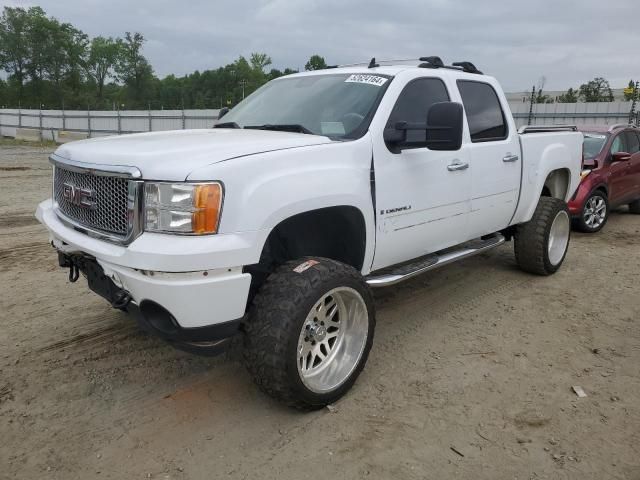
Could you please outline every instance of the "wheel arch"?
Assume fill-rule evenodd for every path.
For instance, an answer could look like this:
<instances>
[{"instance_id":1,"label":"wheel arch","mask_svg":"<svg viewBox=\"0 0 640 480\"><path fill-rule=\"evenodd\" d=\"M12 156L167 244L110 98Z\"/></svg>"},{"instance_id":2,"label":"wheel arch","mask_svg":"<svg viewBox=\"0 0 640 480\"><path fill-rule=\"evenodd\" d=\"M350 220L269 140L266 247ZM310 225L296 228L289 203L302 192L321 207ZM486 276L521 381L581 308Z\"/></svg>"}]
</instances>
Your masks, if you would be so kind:
<instances>
[{"instance_id":1,"label":"wheel arch","mask_svg":"<svg viewBox=\"0 0 640 480\"><path fill-rule=\"evenodd\" d=\"M549 172L542 187L541 196L546 196L560 199L564 201L568 200L568 196L571 180L571 173L569 169L565 168L559 168Z\"/></svg>"},{"instance_id":2,"label":"wheel arch","mask_svg":"<svg viewBox=\"0 0 640 480\"><path fill-rule=\"evenodd\" d=\"M360 272L364 268L367 251L367 226L365 214L359 208L352 205L337 205L309 210L292 215L282 220L271 228L263 244L258 264L246 266L246 271L252 274L252 280L250 298L255 294L268 275L285 262L299 258L310 256L329 258L350 265Z\"/></svg>"}]
</instances>

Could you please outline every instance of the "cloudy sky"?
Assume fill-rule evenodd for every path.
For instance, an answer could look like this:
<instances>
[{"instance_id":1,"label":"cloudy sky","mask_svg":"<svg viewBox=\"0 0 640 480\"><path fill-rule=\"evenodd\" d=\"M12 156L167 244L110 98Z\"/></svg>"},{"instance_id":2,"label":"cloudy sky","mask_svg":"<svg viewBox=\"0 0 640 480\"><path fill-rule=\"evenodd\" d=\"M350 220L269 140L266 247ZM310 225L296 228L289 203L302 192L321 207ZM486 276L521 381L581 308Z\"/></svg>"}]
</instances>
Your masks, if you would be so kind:
<instances>
[{"instance_id":1,"label":"cloudy sky","mask_svg":"<svg viewBox=\"0 0 640 480\"><path fill-rule=\"evenodd\" d=\"M563 90L599 76L609 79L613 87L625 86L630 78L640 79L640 26L637 0L534 0L530 2L498 0L122 0L0 0L0 5L23 6L40 5L51 15L73 24L91 36L122 36L125 31L140 31L148 39L144 52L159 76L183 74L218 67L257 50L271 55L275 67L302 68L309 56L316 53L324 56L330 65L368 60L372 56L381 59L440 55L446 62L469 60L482 70L497 77L508 91L528 90L542 76L546 77L546 89Z\"/></svg>"}]
</instances>

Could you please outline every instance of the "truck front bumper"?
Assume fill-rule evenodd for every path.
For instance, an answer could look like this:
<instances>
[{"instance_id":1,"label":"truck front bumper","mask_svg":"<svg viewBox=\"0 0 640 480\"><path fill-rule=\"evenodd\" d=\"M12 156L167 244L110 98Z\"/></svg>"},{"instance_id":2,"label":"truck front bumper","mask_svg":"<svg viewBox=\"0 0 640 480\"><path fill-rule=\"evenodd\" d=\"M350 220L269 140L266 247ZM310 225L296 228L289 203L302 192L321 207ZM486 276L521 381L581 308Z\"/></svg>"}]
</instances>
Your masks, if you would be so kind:
<instances>
[{"instance_id":1,"label":"truck front bumper","mask_svg":"<svg viewBox=\"0 0 640 480\"><path fill-rule=\"evenodd\" d=\"M240 259L251 240L242 236L220 235L217 243L214 238L184 237L144 233L128 246L120 246L90 237L69 227L59 220L53 209L52 201L48 200L38 206L36 217L49 231L51 243L65 258L85 258L98 264L103 274L117 288L129 294L132 302L129 309L138 313L161 334L168 333L176 340L204 341L212 340L236 329L245 313L252 275L243 272L242 262L234 266L228 265L229 259ZM223 267L212 268L211 259L224 258ZM174 271L181 264L183 271ZM196 241L203 240L206 246Z\"/></svg>"}]
</instances>

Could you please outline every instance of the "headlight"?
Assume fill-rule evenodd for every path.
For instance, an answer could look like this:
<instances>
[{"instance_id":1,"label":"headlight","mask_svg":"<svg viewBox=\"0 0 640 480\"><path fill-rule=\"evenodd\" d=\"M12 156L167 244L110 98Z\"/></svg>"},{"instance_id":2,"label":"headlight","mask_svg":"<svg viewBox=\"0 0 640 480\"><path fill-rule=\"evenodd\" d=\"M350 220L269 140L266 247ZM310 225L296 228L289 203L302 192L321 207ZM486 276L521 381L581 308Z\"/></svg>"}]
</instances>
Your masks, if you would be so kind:
<instances>
[{"instance_id":1,"label":"headlight","mask_svg":"<svg viewBox=\"0 0 640 480\"><path fill-rule=\"evenodd\" d=\"M585 169L580 172L581 179L583 179L592 172L591 171L590 169Z\"/></svg>"},{"instance_id":2,"label":"headlight","mask_svg":"<svg viewBox=\"0 0 640 480\"><path fill-rule=\"evenodd\" d=\"M146 182L144 187L145 231L185 234L212 234L217 233L222 205L223 195L223 189L221 184L216 182L208 183L179 183L175 184Z\"/></svg>"}]
</instances>

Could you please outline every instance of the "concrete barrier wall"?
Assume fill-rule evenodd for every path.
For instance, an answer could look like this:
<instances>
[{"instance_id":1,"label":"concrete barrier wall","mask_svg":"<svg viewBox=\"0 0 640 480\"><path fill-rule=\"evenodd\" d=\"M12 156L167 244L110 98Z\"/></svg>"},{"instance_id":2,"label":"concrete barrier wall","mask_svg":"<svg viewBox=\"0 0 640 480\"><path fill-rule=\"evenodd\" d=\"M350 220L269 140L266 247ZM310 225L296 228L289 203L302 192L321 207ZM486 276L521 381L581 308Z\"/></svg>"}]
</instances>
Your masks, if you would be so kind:
<instances>
[{"instance_id":1,"label":"concrete barrier wall","mask_svg":"<svg viewBox=\"0 0 640 480\"><path fill-rule=\"evenodd\" d=\"M534 104L532 124L544 125L557 124L596 125L609 125L628 122L632 102L599 102L595 103L568 103ZM530 104L521 102L510 102L510 106L518 127L527 125L529 114Z\"/></svg>"},{"instance_id":2,"label":"concrete barrier wall","mask_svg":"<svg viewBox=\"0 0 640 480\"><path fill-rule=\"evenodd\" d=\"M210 128L217 119L219 110L215 109L203 110L167 110L133 111L71 111L49 110L0 109L0 136L16 137L19 129L35 129L41 133L44 140L64 141L68 137L78 135L85 138L100 136L153 131L200 128ZM68 132L61 136L59 132Z\"/></svg>"},{"instance_id":3,"label":"concrete barrier wall","mask_svg":"<svg viewBox=\"0 0 640 480\"><path fill-rule=\"evenodd\" d=\"M0 109L0 136L16 137L18 129L36 129L44 140L67 141L76 134L81 138L139 132L199 128L210 128L217 119L219 110L162 110L140 111L72 111L48 110ZM600 103L572 103L534 104L532 124L547 124L608 125L628 122L632 102L604 102ZM510 106L518 127L528 124L530 104L511 100ZM60 135L60 131L69 133Z\"/></svg>"}]
</instances>

